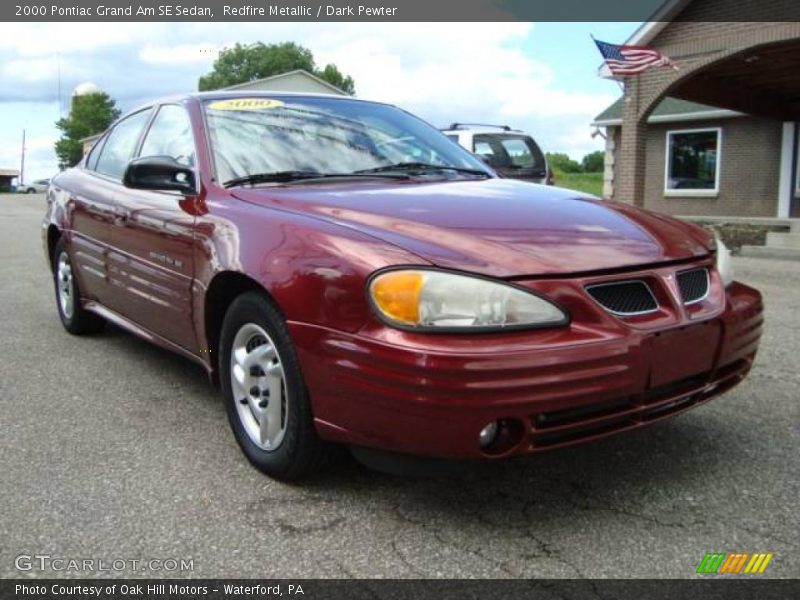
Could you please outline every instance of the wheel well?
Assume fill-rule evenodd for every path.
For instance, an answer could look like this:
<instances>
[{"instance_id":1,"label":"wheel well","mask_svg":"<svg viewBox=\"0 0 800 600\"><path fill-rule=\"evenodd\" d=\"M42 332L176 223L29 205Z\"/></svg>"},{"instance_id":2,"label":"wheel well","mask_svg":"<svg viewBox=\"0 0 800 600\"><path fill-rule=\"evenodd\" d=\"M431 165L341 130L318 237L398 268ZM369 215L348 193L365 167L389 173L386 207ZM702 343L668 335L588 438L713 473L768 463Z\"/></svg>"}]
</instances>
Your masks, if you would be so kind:
<instances>
[{"instance_id":1,"label":"wheel well","mask_svg":"<svg viewBox=\"0 0 800 600\"><path fill-rule=\"evenodd\" d=\"M53 253L56 245L61 236L61 232L55 225L51 224L48 228L47 233L48 261L52 272L54 267L53 262Z\"/></svg>"},{"instance_id":2,"label":"wheel well","mask_svg":"<svg viewBox=\"0 0 800 600\"><path fill-rule=\"evenodd\" d=\"M257 291L268 295L265 289L258 282L243 274L235 272L222 272L215 276L211 282L205 296L205 332L208 349L212 351L212 356L216 357L218 353L218 347L222 325L226 312L233 301L241 294L250 291ZM212 380L216 385L218 382L218 375L215 360L212 364Z\"/></svg>"}]
</instances>

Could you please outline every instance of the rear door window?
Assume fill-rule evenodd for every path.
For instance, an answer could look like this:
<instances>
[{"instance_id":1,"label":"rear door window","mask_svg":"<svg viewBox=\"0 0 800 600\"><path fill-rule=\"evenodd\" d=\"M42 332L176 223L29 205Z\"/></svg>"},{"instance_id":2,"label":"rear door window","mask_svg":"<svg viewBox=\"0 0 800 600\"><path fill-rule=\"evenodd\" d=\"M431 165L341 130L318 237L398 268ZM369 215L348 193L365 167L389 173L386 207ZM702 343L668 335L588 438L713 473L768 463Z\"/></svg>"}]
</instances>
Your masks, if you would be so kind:
<instances>
[{"instance_id":1,"label":"rear door window","mask_svg":"<svg viewBox=\"0 0 800 600\"><path fill-rule=\"evenodd\" d=\"M96 170L97 161L101 153L102 147L105 141L105 137L101 137L97 139L91 148L85 163L86 168L93 171Z\"/></svg>"}]
</instances>

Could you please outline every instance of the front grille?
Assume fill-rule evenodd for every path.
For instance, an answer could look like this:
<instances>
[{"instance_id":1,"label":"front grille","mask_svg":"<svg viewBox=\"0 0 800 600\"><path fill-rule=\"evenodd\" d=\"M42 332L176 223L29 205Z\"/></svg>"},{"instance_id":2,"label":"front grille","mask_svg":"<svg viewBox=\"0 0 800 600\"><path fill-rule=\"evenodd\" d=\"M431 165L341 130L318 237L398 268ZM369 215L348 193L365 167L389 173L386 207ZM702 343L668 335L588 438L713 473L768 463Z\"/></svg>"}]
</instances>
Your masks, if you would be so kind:
<instances>
[{"instance_id":1,"label":"front grille","mask_svg":"<svg viewBox=\"0 0 800 600\"><path fill-rule=\"evenodd\" d=\"M690 304L701 301L708 295L709 289L709 276L707 268L701 268L682 272L677 274L677 280L682 298L684 304Z\"/></svg>"},{"instance_id":2,"label":"front grille","mask_svg":"<svg viewBox=\"0 0 800 600\"><path fill-rule=\"evenodd\" d=\"M601 305L610 312L619 315L627 316L650 313L658 310L658 304L649 287L644 281L638 280L625 281L591 285L586 287L586 291Z\"/></svg>"}]
</instances>

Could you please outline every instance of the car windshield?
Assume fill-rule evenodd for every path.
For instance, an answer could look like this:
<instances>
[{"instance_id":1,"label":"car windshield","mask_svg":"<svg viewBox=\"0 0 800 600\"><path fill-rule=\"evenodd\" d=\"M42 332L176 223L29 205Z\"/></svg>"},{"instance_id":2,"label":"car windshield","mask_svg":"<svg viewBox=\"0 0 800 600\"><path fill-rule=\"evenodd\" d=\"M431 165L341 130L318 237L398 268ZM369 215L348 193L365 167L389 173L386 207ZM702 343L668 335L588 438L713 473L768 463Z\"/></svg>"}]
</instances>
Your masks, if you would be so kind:
<instances>
[{"instance_id":1,"label":"car windshield","mask_svg":"<svg viewBox=\"0 0 800 600\"><path fill-rule=\"evenodd\" d=\"M436 129L410 114L391 106L355 100L313 97L277 97L271 98L260 97L207 100L204 105L218 182L226 183L265 174L293 172L329 174L349 174L391 170L393 164L399 169L461 169L466 177L470 170L488 175L485 166L468 152L450 141ZM456 170L448 176L459 176Z\"/></svg>"}]
</instances>

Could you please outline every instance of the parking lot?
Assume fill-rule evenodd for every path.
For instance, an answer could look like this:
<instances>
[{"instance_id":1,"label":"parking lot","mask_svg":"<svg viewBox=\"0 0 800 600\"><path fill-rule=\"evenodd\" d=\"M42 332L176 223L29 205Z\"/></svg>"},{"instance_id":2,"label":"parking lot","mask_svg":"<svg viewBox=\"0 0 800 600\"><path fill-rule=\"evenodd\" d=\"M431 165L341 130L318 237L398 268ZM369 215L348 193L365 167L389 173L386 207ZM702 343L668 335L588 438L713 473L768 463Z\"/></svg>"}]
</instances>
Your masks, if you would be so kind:
<instances>
[{"instance_id":1,"label":"parking lot","mask_svg":"<svg viewBox=\"0 0 800 600\"><path fill-rule=\"evenodd\" d=\"M800 456L800 369L796 368L800 349L800 262L736 258L737 278L763 290L767 309L765 335L754 371L742 385L711 403L653 427L590 445L475 468L451 478L397 477L371 471L345 457L314 482L290 486L267 479L248 464L231 436L220 397L199 367L111 327L99 335L79 339L64 332L57 318L50 275L42 253L39 228L45 197L0 195L0 339L3 343L0 378L0 576L164 575L160 572L125 569L119 572L17 571L14 559L21 554L99 560L192 559L192 572L167 574L213 577L692 577L706 551L775 553L764 577L800 577Z\"/></svg>"}]
</instances>

